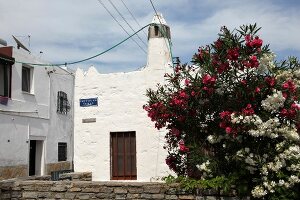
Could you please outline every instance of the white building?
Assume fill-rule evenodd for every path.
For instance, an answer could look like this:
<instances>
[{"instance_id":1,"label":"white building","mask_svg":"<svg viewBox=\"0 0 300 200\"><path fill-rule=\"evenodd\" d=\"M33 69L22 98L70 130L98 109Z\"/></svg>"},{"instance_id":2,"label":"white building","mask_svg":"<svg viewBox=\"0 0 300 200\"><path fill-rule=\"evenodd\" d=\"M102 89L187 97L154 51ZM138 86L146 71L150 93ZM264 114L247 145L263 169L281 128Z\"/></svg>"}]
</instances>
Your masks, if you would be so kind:
<instances>
[{"instance_id":1,"label":"white building","mask_svg":"<svg viewBox=\"0 0 300 200\"><path fill-rule=\"evenodd\" d=\"M33 65L29 63L42 63L39 60L23 49L18 49L6 46L5 42L1 40L0 49L0 180L5 178L20 177L31 175L41 175L48 174L52 171L71 168L73 160L73 119L74 75L68 70L57 67L41 66Z\"/></svg>"},{"instance_id":2,"label":"white building","mask_svg":"<svg viewBox=\"0 0 300 200\"><path fill-rule=\"evenodd\" d=\"M120 73L102 74L98 73L96 69L92 67L85 73L79 69L76 73L74 109L75 109L74 138L74 167L75 171L91 171L93 174L93 180L99 181L116 180L127 180L148 181L155 180L156 178L168 175L170 171L165 163L166 152L163 148L164 142L165 130L158 131L142 107L148 101L145 95L147 88L155 88L158 83L164 83L164 74L172 70L171 65L172 61L168 39L170 39L170 30L161 14L153 18L152 24L149 28L148 33L148 59L147 64L142 70L125 73Z\"/></svg>"}]
</instances>

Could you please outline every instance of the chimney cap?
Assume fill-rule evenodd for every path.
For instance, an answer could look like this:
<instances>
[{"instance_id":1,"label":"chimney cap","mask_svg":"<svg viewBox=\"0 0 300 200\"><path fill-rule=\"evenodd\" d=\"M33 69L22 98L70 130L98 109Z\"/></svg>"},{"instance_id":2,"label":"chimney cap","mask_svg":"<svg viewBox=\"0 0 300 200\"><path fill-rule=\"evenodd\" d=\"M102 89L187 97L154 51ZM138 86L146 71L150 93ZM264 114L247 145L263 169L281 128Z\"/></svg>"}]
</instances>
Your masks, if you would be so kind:
<instances>
[{"instance_id":1,"label":"chimney cap","mask_svg":"<svg viewBox=\"0 0 300 200\"><path fill-rule=\"evenodd\" d=\"M167 25L167 24L162 14L160 13L156 13L158 14L155 14L152 20L152 23L158 24Z\"/></svg>"}]
</instances>

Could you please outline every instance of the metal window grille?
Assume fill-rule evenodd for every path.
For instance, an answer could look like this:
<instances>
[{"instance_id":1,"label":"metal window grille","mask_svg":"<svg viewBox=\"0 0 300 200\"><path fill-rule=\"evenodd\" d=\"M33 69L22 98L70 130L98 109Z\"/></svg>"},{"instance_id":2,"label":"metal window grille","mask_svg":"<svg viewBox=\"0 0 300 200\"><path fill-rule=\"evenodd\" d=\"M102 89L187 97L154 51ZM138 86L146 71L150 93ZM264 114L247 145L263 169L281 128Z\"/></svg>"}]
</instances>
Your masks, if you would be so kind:
<instances>
[{"instance_id":1,"label":"metal window grille","mask_svg":"<svg viewBox=\"0 0 300 200\"><path fill-rule=\"evenodd\" d=\"M136 159L136 136L135 132L111 132L111 179L114 180L136 180L137 178Z\"/></svg>"},{"instance_id":2,"label":"metal window grille","mask_svg":"<svg viewBox=\"0 0 300 200\"><path fill-rule=\"evenodd\" d=\"M65 114L65 115L69 112L70 108L69 102L68 101L67 94L65 92L61 91L59 91L57 97L57 112L61 114Z\"/></svg>"},{"instance_id":3,"label":"metal window grille","mask_svg":"<svg viewBox=\"0 0 300 200\"><path fill-rule=\"evenodd\" d=\"M58 161L66 161L67 159L67 143L65 143L59 142L58 145Z\"/></svg>"}]
</instances>

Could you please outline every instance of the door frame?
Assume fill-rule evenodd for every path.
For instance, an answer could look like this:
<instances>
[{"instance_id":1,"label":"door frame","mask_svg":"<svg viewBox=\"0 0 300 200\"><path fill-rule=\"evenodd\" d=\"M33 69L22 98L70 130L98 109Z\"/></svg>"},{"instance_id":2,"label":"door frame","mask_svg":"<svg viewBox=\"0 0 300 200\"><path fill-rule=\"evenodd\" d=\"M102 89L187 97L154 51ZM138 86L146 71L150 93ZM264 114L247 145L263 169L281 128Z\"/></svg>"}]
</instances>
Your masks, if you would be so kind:
<instances>
[{"instance_id":1,"label":"door frame","mask_svg":"<svg viewBox=\"0 0 300 200\"><path fill-rule=\"evenodd\" d=\"M45 175L45 145L46 137L44 136L29 136L29 142L28 149L29 147L28 154L28 174L29 176L30 168L30 145L31 141L35 141L35 170L34 175L39 176Z\"/></svg>"}]
</instances>

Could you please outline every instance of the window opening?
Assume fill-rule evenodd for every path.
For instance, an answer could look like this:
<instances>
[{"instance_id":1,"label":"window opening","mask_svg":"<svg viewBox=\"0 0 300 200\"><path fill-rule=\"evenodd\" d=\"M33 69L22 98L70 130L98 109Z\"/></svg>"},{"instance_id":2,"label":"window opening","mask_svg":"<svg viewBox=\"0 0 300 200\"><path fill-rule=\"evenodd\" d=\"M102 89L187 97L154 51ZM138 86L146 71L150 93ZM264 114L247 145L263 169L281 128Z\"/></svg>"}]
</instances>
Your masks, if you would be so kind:
<instances>
[{"instance_id":1,"label":"window opening","mask_svg":"<svg viewBox=\"0 0 300 200\"><path fill-rule=\"evenodd\" d=\"M66 161L67 159L67 143L59 142L58 145L58 161Z\"/></svg>"},{"instance_id":2,"label":"window opening","mask_svg":"<svg viewBox=\"0 0 300 200\"><path fill-rule=\"evenodd\" d=\"M0 96L7 97L11 98L11 66L9 64L1 63L0 61Z\"/></svg>"},{"instance_id":3,"label":"window opening","mask_svg":"<svg viewBox=\"0 0 300 200\"><path fill-rule=\"evenodd\" d=\"M158 26L154 26L155 34L155 36L158 36L159 32L159 27Z\"/></svg>"},{"instance_id":4,"label":"window opening","mask_svg":"<svg viewBox=\"0 0 300 200\"><path fill-rule=\"evenodd\" d=\"M22 70L22 91L30 93L31 83L31 69L28 67L24 67L23 65Z\"/></svg>"},{"instance_id":5,"label":"window opening","mask_svg":"<svg viewBox=\"0 0 300 200\"><path fill-rule=\"evenodd\" d=\"M59 91L57 95L57 112L61 114L65 114L65 115L69 112L70 108L69 102L68 101L67 94L65 92L61 91Z\"/></svg>"}]
</instances>

